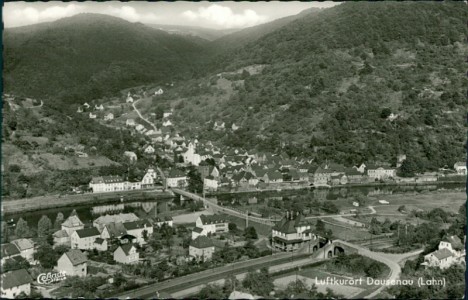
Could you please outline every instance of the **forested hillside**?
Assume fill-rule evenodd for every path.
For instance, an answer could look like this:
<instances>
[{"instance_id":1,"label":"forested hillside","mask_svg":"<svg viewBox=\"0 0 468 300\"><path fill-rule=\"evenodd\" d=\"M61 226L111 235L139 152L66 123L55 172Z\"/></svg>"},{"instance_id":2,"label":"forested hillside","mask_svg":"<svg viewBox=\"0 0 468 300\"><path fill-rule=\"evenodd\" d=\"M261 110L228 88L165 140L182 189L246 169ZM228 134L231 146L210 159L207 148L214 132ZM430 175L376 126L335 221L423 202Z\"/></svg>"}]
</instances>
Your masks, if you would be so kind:
<instances>
[{"instance_id":1,"label":"forested hillside","mask_svg":"<svg viewBox=\"0 0 468 300\"><path fill-rule=\"evenodd\" d=\"M164 83L168 81L186 78L191 78L193 74L199 71L209 53L199 40L170 34L138 23L131 23L111 16L94 14L81 14L53 22L5 30L3 35L4 49L4 91L26 96L55 99L63 103L82 102L111 94L122 89L147 83Z\"/></svg>"},{"instance_id":2,"label":"forested hillside","mask_svg":"<svg viewBox=\"0 0 468 300\"><path fill-rule=\"evenodd\" d=\"M420 170L434 169L464 159L465 123L466 58L467 50L465 43L468 10L466 4L459 2L350 2L326 10L316 15L306 15L224 57L217 71L235 70L250 65L261 64L266 66L260 74L250 75L246 72L230 78L234 90L227 101L220 101L227 91L219 88L215 78L190 82L179 91L182 96L177 103L180 120L188 128L194 128L193 123L199 123L201 137L218 139L231 146L255 147L261 150L278 151L281 144L292 155L314 156L320 161L329 158L349 164L372 159L393 162L398 153L406 153ZM235 132L221 133L211 130L214 120L242 126ZM208 105L214 96L219 98L215 105Z\"/></svg>"}]
</instances>

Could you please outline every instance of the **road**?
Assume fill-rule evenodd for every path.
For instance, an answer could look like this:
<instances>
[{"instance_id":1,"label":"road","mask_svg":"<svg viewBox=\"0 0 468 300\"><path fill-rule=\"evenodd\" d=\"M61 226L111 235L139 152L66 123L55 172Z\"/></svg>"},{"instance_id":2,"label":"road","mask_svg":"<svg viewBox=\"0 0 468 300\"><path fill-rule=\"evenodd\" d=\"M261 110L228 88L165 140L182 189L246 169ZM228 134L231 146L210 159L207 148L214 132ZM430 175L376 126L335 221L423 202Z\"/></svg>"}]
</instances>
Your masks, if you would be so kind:
<instances>
[{"instance_id":1,"label":"road","mask_svg":"<svg viewBox=\"0 0 468 300\"><path fill-rule=\"evenodd\" d=\"M226 265L222 267L215 268L176 278L157 283L112 297L113 298L126 299L127 297L134 298L149 298L154 297L157 292L162 292L162 291L170 293L187 289L221 279L233 274L233 275L247 272L251 270L256 270L265 267L271 267L277 265L288 263L292 265L291 260L295 265L296 261L306 262L305 258L310 256L297 254L293 256L289 253L279 253L273 255Z\"/></svg>"},{"instance_id":2,"label":"road","mask_svg":"<svg viewBox=\"0 0 468 300\"><path fill-rule=\"evenodd\" d=\"M133 108L137 113L139 117L151 126L155 130L153 131L158 131L157 127L154 124L144 117L143 116L137 108L136 105L141 99L138 100L132 103Z\"/></svg>"},{"instance_id":3,"label":"road","mask_svg":"<svg viewBox=\"0 0 468 300\"><path fill-rule=\"evenodd\" d=\"M376 252L371 251L366 248L344 241L340 240L336 240L333 242L338 242L349 247L357 249L360 255L368 257L372 259L383 263L387 265L390 269L390 273L387 279L391 281L398 279L401 273L401 268L398 262L413 256L420 254L424 250L419 250L411 252L400 254L392 254L388 253ZM374 297L381 293L387 286L383 285L373 292L365 297L369 299Z\"/></svg>"}]
</instances>

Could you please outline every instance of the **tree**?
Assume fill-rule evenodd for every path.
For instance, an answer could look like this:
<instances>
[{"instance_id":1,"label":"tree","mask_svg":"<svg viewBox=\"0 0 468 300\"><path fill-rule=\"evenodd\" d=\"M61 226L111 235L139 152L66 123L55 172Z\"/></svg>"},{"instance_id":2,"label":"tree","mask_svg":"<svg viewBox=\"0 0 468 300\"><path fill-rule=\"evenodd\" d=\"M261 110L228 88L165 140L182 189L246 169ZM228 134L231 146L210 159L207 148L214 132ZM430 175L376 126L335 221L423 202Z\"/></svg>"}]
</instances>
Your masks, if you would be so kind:
<instances>
[{"instance_id":1,"label":"tree","mask_svg":"<svg viewBox=\"0 0 468 300\"><path fill-rule=\"evenodd\" d=\"M29 269L30 267L30 263L24 258L20 256L16 257L5 260L5 262L3 266L2 272L6 272L15 270L24 269Z\"/></svg>"},{"instance_id":2,"label":"tree","mask_svg":"<svg viewBox=\"0 0 468 300\"><path fill-rule=\"evenodd\" d=\"M46 244L40 246L38 250L34 253L34 256L35 260L38 260L42 267L46 268L47 269L52 269L55 265L58 259L59 258L57 253L50 245Z\"/></svg>"},{"instance_id":3,"label":"tree","mask_svg":"<svg viewBox=\"0 0 468 300\"><path fill-rule=\"evenodd\" d=\"M201 289L198 295L199 300L200 299L223 299L227 298L225 293L224 295L223 290L224 289L220 286L215 284L208 284Z\"/></svg>"},{"instance_id":4,"label":"tree","mask_svg":"<svg viewBox=\"0 0 468 300\"><path fill-rule=\"evenodd\" d=\"M64 216L63 213L59 212L57 215L57 216L54 222L54 229L59 230L61 228L61 224L62 224L64 220Z\"/></svg>"},{"instance_id":5,"label":"tree","mask_svg":"<svg viewBox=\"0 0 468 300\"><path fill-rule=\"evenodd\" d=\"M317 233L321 233L325 232L325 224L321 219L317 219L316 226L315 224L316 231Z\"/></svg>"},{"instance_id":6,"label":"tree","mask_svg":"<svg viewBox=\"0 0 468 300\"><path fill-rule=\"evenodd\" d=\"M240 283L238 279L232 274L230 274L225 280L224 282L223 291L225 295L228 295L236 289L236 287L240 287Z\"/></svg>"},{"instance_id":7,"label":"tree","mask_svg":"<svg viewBox=\"0 0 468 300\"><path fill-rule=\"evenodd\" d=\"M415 172L417 172L418 168L414 160L406 158L402 163L397 173L398 176L403 177L413 177L415 176Z\"/></svg>"},{"instance_id":8,"label":"tree","mask_svg":"<svg viewBox=\"0 0 468 300\"><path fill-rule=\"evenodd\" d=\"M266 297L268 297L271 291L273 291L274 287L273 281L272 277L268 274L268 269L264 267L258 271L254 271L248 272L242 282L242 287L249 289L250 292Z\"/></svg>"},{"instance_id":9,"label":"tree","mask_svg":"<svg viewBox=\"0 0 468 300\"><path fill-rule=\"evenodd\" d=\"M50 231L52 227L52 223L50 219L45 215L43 215L39 221L38 224L38 235L39 237L43 237L47 236Z\"/></svg>"},{"instance_id":10,"label":"tree","mask_svg":"<svg viewBox=\"0 0 468 300\"><path fill-rule=\"evenodd\" d=\"M383 119L385 119L391 115L391 109L389 108L383 108L381 112L380 117Z\"/></svg>"},{"instance_id":11,"label":"tree","mask_svg":"<svg viewBox=\"0 0 468 300\"><path fill-rule=\"evenodd\" d=\"M17 222L15 230L15 235L18 237L16 238L21 238L30 237L31 233L27 223L28 222L21 218Z\"/></svg>"},{"instance_id":12,"label":"tree","mask_svg":"<svg viewBox=\"0 0 468 300\"><path fill-rule=\"evenodd\" d=\"M228 223L228 227L229 231L236 231L237 229L237 225L234 223L230 223L232 222Z\"/></svg>"},{"instance_id":13,"label":"tree","mask_svg":"<svg viewBox=\"0 0 468 300\"><path fill-rule=\"evenodd\" d=\"M245 239L257 239L258 237L258 236L254 227L252 226L248 226L244 231L244 235Z\"/></svg>"}]
</instances>

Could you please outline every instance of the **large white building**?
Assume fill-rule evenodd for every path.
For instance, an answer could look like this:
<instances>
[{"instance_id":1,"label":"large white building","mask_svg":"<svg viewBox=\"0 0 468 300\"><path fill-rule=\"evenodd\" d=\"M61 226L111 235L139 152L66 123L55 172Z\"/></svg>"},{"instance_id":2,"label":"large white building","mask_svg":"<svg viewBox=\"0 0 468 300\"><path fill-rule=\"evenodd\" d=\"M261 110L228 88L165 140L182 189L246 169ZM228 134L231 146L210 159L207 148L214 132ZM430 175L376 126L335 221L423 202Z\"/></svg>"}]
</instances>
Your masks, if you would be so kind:
<instances>
[{"instance_id":1,"label":"large white building","mask_svg":"<svg viewBox=\"0 0 468 300\"><path fill-rule=\"evenodd\" d=\"M200 236L193 240L192 240L189 246L189 255L193 257L198 261L207 261L211 259L215 250L213 243L208 237L204 236Z\"/></svg>"},{"instance_id":2,"label":"large white building","mask_svg":"<svg viewBox=\"0 0 468 300\"><path fill-rule=\"evenodd\" d=\"M187 176L181 171L176 169L172 169L169 173L166 179L167 185L169 187L177 188L178 187L185 187L187 184Z\"/></svg>"},{"instance_id":3,"label":"large white building","mask_svg":"<svg viewBox=\"0 0 468 300\"><path fill-rule=\"evenodd\" d=\"M182 156L184 160L184 162L190 163L195 166L197 166L200 164L201 160L201 158L199 154L195 153L195 146L191 143L190 143L186 152L183 153Z\"/></svg>"},{"instance_id":4,"label":"large white building","mask_svg":"<svg viewBox=\"0 0 468 300\"><path fill-rule=\"evenodd\" d=\"M153 167L149 167L146 172L141 181L136 181L132 182L124 179L120 176L105 176L93 177L89 185L93 192L94 193L114 192L119 191L138 190L144 188L149 188L153 187L157 178L157 173Z\"/></svg>"},{"instance_id":5,"label":"large white building","mask_svg":"<svg viewBox=\"0 0 468 300\"><path fill-rule=\"evenodd\" d=\"M384 179L393 178L396 176L396 170L393 168L388 167L368 166L367 169L367 173L370 180L372 181Z\"/></svg>"},{"instance_id":6,"label":"large white building","mask_svg":"<svg viewBox=\"0 0 468 300\"><path fill-rule=\"evenodd\" d=\"M149 167L146 171L146 172L141 182L141 187L144 188L148 188L153 187L157 179L157 173L153 167Z\"/></svg>"},{"instance_id":7,"label":"large white building","mask_svg":"<svg viewBox=\"0 0 468 300\"><path fill-rule=\"evenodd\" d=\"M457 236L448 236L443 239L440 242L437 250L428 254L424 256L424 261L423 265L427 267L437 267L441 269L445 269L455 264L460 264L465 265L465 255L466 255L464 246L461 241Z\"/></svg>"},{"instance_id":8,"label":"large white building","mask_svg":"<svg viewBox=\"0 0 468 300\"><path fill-rule=\"evenodd\" d=\"M228 232L229 230L228 224L228 220L224 218L219 215L202 215L204 214L200 215L196 221L196 227L201 228L202 230L199 235L203 235L205 236L209 234L220 233Z\"/></svg>"}]
</instances>

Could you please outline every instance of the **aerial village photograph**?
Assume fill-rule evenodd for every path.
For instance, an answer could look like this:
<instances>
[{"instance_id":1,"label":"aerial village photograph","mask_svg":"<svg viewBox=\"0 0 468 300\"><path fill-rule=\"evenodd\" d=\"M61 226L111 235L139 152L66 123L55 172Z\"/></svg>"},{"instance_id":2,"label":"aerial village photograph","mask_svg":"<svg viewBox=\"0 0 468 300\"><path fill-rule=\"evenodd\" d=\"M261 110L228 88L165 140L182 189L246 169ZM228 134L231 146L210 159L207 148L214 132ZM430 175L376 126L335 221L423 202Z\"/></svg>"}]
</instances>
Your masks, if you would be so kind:
<instances>
[{"instance_id":1,"label":"aerial village photograph","mask_svg":"<svg viewBox=\"0 0 468 300\"><path fill-rule=\"evenodd\" d=\"M3 36L1 170L1 299L463 299L465 295L467 136L468 4L463 1L232 2L143 1L9 2L2 4Z\"/></svg>"}]
</instances>

